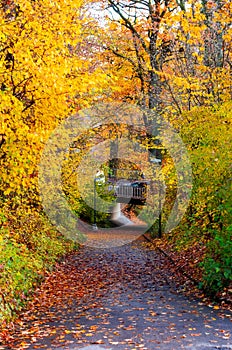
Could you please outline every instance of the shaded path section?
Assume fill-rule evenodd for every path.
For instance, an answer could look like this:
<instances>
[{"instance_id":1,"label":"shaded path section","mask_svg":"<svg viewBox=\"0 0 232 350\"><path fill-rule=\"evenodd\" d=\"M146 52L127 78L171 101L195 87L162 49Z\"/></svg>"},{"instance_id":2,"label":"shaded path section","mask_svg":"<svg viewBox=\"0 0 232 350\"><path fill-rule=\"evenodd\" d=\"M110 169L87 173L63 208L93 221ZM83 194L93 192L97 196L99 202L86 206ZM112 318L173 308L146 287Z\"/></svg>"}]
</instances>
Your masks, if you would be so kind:
<instances>
[{"instance_id":1,"label":"shaded path section","mask_svg":"<svg viewBox=\"0 0 232 350\"><path fill-rule=\"evenodd\" d=\"M36 291L34 298L25 312L21 316L15 328L8 339L8 343L0 349L83 349L89 345L87 349L133 349L163 349L167 350L186 349L192 350L219 349L232 349L231 334L232 329L231 314L205 306L201 301L192 299L183 295L173 281L173 276L169 270L166 258L158 252L149 250L139 240L130 244L110 249L96 249L83 246L79 252L71 255L62 263L57 266L57 270L46 279L41 288Z\"/></svg>"}]
</instances>

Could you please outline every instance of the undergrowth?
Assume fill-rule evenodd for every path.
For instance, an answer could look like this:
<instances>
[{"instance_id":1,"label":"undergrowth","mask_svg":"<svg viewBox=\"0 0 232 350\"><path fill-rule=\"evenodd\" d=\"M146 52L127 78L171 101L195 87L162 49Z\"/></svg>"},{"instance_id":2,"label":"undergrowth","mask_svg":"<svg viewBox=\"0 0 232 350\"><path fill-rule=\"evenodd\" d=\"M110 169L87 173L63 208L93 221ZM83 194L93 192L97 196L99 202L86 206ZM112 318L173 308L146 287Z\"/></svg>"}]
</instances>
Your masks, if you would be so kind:
<instances>
[{"instance_id":1,"label":"undergrowth","mask_svg":"<svg viewBox=\"0 0 232 350\"><path fill-rule=\"evenodd\" d=\"M47 271L52 271L55 262L63 255L70 250L75 249L75 244L64 239L47 221L45 217L34 210L29 213L23 208L19 208L21 209L14 212L5 210L5 214L1 214L0 220L0 287L0 323L7 322L13 319L19 310L20 311L35 288L43 279Z\"/></svg>"}]
</instances>

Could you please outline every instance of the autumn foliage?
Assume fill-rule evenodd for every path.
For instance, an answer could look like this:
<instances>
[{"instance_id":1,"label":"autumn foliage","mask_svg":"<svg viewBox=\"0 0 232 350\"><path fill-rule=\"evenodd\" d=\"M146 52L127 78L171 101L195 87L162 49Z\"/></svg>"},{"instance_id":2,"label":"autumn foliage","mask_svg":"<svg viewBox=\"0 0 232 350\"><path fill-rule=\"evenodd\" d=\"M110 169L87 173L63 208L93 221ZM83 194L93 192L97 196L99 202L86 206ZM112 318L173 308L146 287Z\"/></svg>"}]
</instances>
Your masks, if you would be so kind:
<instances>
[{"instance_id":1,"label":"autumn foliage","mask_svg":"<svg viewBox=\"0 0 232 350\"><path fill-rule=\"evenodd\" d=\"M42 270L48 267L56 257L63 253L73 245L65 243L61 236L57 235L42 213L38 190L38 166L43 148L49 135L61 120L89 104L96 95L100 94L103 88L108 88L109 80L99 66L95 67L93 63L84 56L79 55L79 48L87 50L86 40L88 24L81 1L60 1L56 2L46 1L24 1L23 3L15 1L0 1L1 27L0 31L1 119L0 143L1 167L1 237L1 275L0 318L10 317L19 308L24 297L33 287L35 281L41 278Z\"/></svg>"},{"instance_id":2,"label":"autumn foliage","mask_svg":"<svg viewBox=\"0 0 232 350\"><path fill-rule=\"evenodd\" d=\"M215 294L217 290L229 285L232 277L231 244L232 227L231 212L231 135L232 112L231 93L232 89L231 72L231 18L232 4L227 1L126 1L95 1L85 2L73 0L15 1L1 0L0 5L0 108L1 118L0 141L0 201L2 209L0 220L0 319L8 319L21 308L27 295L57 258L76 245L67 241L52 228L42 211L38 188L38 166L43 148L50 134L60 122L72 114L99 101L128 102L159 113L172 124L186 144L192 163L194 179L191 203L181 225L171 238L179 248L188 246L197 241L208 247L202 264L203 274L202 287ZM170 184L176 183L175 174L170 167L166 167L170 196L165 210L169 210L176 190ZM84 215L86 207L79 198L79 212ZM150 130L153 120L146 120L146 127Z\"/></svg>"}]
</instances>

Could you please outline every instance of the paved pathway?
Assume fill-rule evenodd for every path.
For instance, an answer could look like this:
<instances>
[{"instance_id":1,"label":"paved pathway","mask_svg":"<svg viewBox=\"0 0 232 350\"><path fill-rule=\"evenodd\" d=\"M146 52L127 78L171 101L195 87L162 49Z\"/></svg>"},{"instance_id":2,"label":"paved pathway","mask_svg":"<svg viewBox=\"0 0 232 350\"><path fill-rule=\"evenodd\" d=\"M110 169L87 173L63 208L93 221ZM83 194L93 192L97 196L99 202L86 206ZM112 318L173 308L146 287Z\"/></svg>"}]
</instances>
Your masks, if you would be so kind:
<instances>
[{"instance_id":1,"label":"paved pathway","mask_svg":"<svg viewBox=\"0 0 232 350\"><path fill-rule=\"evenodd\" d=\"M154 349L171 350L184 349L189 350L232 349L232 318L230 313L217 310L205 305L200 301L184 296L173 281L172 273L168 270L166 258L159 253L145 248L141 242L138 242L110 249L96 249L83 246L79 252L72 255L58 267L57 271L50 276L35 294L35 298L28 309L21 317L21 322L16 328L11 340L3 349L84 349L88 350L117 349L127 350L140 349L146 350Z\"/></svg>"}]
</instances>

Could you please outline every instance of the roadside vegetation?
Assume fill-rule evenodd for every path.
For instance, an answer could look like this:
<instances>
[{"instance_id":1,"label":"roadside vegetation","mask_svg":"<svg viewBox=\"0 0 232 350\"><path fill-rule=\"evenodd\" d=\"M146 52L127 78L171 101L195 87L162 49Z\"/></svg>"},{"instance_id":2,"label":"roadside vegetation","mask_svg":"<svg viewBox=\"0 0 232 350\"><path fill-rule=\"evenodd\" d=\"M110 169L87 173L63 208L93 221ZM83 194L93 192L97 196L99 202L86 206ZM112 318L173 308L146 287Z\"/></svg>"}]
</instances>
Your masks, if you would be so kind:
<instances>
[{"instance_id":1,"label":"roadside vegetation","mask_svg":"<svg viewBox=\"0 0 232 350\"><path fill-rule=\"evenodd\" d=\"M191 200L187 211L180 225L161 239L179 253L193 249L202 251L201 257L192 260L192 264L201 271L199 287L213 297L225 289L231 292L232 270L232 204L231 173L232 135L231 68L232 64L231 35L231 3L227 1L162 1L99 1L56 1L44 0L32 1L2 0L0 4L0 105L1 120L0 139L0 207L0 322L9 322L24 305L30 295L46 274L54 268L57 261L69 251L78 248L78 244L67 240L49 222L43 210L38 185L38 169L42 152L51 133L67 117L98 103L125 102L149 110L170 122L185 143L191 160L193 173L193 187ZM176 174L170 157L166 153L163 170L168 192L162 215L164 226L175 199L177 184ZM79 217L91 221L94 213L75 191L74 176L69 188L64 186L64 192ZM102 128L100 138L97 129L92 129L82 143L82 151L87 152L91 147L93 139L106 140L112 125L107 129ZM140 142L151 151L150 139L142 135ZM154 119L143 120L147 131L154 127ZM102 223L108 220L107 215L97 213L97 222ZM152 236L157 237L157 224L151 230ZM79 163L81 153L74 156ZM112 140L119 136L111 133Z\"/></svg>"}]
</instances>

